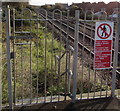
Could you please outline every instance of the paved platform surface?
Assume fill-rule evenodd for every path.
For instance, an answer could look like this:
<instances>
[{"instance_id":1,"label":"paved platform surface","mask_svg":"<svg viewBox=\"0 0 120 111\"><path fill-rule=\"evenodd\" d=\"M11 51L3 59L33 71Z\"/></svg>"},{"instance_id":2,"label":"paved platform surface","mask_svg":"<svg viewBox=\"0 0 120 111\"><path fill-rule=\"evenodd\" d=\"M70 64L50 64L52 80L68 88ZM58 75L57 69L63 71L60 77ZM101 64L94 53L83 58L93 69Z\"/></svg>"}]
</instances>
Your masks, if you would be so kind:
<instances>
[{"instance_id":1,"label":"paved platform surface","mask_svg":"<svg viewBox=\"0 0 120 111\"><path fill-rule=\"evenodd\" d=\"M107 98L96 99L82 100L77 100L76 103L73 103L69 100L61 102L48 103L40 104L30 105L26 106L18 107L15 108L15 111L28 111L26 110L31 111L57 111L57 110L64 111L120 111L120 99L116 98L113 98L109 97ZM5 111L4 109L3 111Z\"/></svg>"}]
</instances>

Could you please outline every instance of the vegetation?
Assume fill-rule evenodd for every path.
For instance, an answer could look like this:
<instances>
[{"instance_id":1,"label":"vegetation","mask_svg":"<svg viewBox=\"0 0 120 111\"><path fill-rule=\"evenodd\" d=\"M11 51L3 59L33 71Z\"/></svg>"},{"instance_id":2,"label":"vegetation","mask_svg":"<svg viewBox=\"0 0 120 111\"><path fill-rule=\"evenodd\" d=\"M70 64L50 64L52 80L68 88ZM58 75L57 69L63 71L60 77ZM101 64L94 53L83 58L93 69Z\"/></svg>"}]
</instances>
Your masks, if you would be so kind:
<instances>
[{"instance_id":1,"label":"vegetation","mask_svg":"<svg viewBox=\"0 0 120 111\"><path fill-rule=\"evenodd\" d=\"M54 38L51 32L47 30L48 29L42 25L46 24L44 22L28 21L24 21L23 24L23 28L21 28L21 23L20 21L16 21L16 31L29 31L32 33L28 34L16 34L16 36L28 36L26 37L32 36L33 38L32 39L24 40L19 40L11 41L11 53L13 50L13 42L18 43L23 43L28 45L15 45L15 51L14 49L15 58L16 59L11 59L12 64L13 66L14 63L15 67L12 67L13 78L13 89L16 88L16 89L12 91L16 91L16 99L29 98L30 98L32 92L32 97L42 96L49 95L56 95L59 93L64 93L66 89L65 88L65 76L61 77L60 81L58 81L58 79L60 75L58 75L58 60L61 55L65 52L64 43L60 43L56 38ZM101 85L99 80L95 85L93 79L94 74L93 70L89 67L88 62L90 61L85 62L84 70L82 70L81 61L81 57L79 57L78 74L78 79L77 83L78 85L77 89L77 93L82 93L87 92L89 87L90 92L93 92L94 90L98 91L107 89L108 87L106 88L105 84ZM2 46L3 52L2 62L3 64L2 78L3 98L3 103L6 103L8 100L8 95L7 88L8 90L7 73L6 55L5 34L6 30L5 29L5 22L3 19L3 35L2 40L3 48ZM61 59L60 64L60 74L63 74L66 70L66 58L67 54ZM21 7L20 5L17 9L16 14L16 18L18 19L22 18L20 11L21 11ZM29 11L25 11L23 18L25 19L29 19L30 15ZM73 6L70 11L71 15L79 7ZM33 10L32 13L32 18L37 18L37 14L35 14ZM88 74L89 72L89 68L91 72L91 73L90 82L89 79ZM81 87L79 87L82 83L83 85L83 92L81 92ZM73 61L73 56L70 56L70 61ZM11 24L12 30L12 36L13 34L13 27ZM73 85L71 81L71 90ZM32 10L33 9L27 6L26 7L31 9ZM52 7L47 7L48 10ZM69 69L72 69L72 62L71 63L71 68ZM11 23L13 23L13 20L11 20ZM83 77L81 76L83 73Z\"/></svg>"},{"instance_id":2,"label":"vegetation","mask_svg":"<svg viewBox=\"0 0 120 111\"><path fill-rule=\"evenodd\" d=\"M56 84L56 78L57 80L56 72L55 59L55 55L59 55L61 51L61 53L65 51L64 47L55 39L53 37L51 33L52 32L45 32L48 30L39 24L38 30L37 27L37 23L34 21L24 21L23 29L22 30L25 31L30 31L32 35L28 35L18 34L15 36L33 36L33 37L32 41L28 39L29 40L15 40L15 43L24 43L31 44L31 48L30 50L30 45L19 45L15 46L15 53L14 51L15 57L15 72L14 70L14 61L13 59L11 60L13 68L12 73L13 71L13 90L15 84L16 91L16 99L21 99L22 97L26 98L30 97L30 93L33 93L33 97L37 92L38 91L39 95L43 96L45 92L43 91L45 91L44 86L45 88L45 79L46 79L47 83L46 84L46 90L47 90L46 94L57 94L60 89L56 86L52 87L54 86L51 84ZM3 103L7 101L8 99L8 95L7 91L8 87L7 80L7 72L6 70L7 66L6 62L6 58L5 31L5 24L3 20L3 22L3 68L3 80L2 84L3 92ZM21 31L21 23L20 21L16 22L16 31ZM25 11L24 18L25 19L29 18L29 16L30 16L28 11ZM17 14L16 18L21 18L21 16L19 12L21 10L17 9L19 11L15 13ZM13 44L12 46L13 41L11 41L11 51L13 51ZM32 57L30 63L30 52ZM14 79L16 83L14 84ZM46 65L45 67L45 63L46 61ZM45 74L46 74L46 78L45 78ZM64 67L64 65L61 66ZM11 23L13 22L12 20ZM31 66L31 70L30 68ZM32 83L32 87L31 85ZM38 90L37 89L38 86ZM57 91L56 89L57 87Z\"/></svg>"}]
</instances>

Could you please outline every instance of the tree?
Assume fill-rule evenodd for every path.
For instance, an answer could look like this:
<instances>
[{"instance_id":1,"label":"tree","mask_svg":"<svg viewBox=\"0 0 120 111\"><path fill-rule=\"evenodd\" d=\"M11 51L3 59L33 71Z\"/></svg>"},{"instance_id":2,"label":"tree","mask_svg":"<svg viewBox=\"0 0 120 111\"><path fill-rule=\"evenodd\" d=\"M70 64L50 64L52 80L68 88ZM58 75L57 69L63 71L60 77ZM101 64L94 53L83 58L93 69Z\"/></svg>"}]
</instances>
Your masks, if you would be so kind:
<instances>
[{"instance_id":1,"label":"tree","mask_svg":"<svg viewBox=\"0 0 120 111\"><path fill-rule=\"evenodd\" d=\"M2 6L4 7L8 7L6 6L8 5L13 8L22 9L20 8L28 6L28 2L2 2Z\"/></svg>"},{"instance_id":2,"label":"tree","mask_svg":"<svg viewBox=\"0 0 120 111\"><path fill-rule=\"evenodd\" d=\"M70 12L70 16L75 16L75 10L79 10L78 6L74 5L73 5L69 8Z\"/></svg>"}]
</instances>

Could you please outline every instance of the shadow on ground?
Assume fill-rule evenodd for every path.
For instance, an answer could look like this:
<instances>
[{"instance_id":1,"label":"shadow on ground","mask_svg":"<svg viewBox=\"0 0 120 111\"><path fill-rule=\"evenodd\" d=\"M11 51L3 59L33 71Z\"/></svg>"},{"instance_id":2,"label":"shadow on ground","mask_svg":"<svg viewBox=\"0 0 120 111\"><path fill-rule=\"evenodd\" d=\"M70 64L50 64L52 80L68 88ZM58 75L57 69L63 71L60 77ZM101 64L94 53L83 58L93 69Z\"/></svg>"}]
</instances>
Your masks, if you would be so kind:
<instances>
[{"instance_id":1,"label":"shadow on ground","mask_svg":"<svg viewBox=\"0 0 120 111\"><path fill-rule=\"evenodd\" d=\"M19 107L15 107L15 111L28 111L26 110L33 111L43 111L41 110L46 111L44 110L51 111L57 110L64 111L89 111L87 110L92 111L120 111L120 100L116 98L112 98L111 97L107 98L95 99L83 100L79 100L75 102L77 103L72 103L71 101L67 101L52 103L39 104L28 106Z\"/></svg>"}]
</instances>

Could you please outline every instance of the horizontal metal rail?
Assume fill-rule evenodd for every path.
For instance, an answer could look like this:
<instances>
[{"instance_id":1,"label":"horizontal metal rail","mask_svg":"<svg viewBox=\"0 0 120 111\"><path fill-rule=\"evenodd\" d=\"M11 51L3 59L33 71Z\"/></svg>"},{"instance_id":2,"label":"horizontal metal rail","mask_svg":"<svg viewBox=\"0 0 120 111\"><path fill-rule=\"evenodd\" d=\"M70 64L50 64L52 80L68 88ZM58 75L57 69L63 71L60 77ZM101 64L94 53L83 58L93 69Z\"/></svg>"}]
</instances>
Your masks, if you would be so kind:
<instances>
[{"instance_id":1,"label":"horizontal metal rail","mask_svg":"<svg viewBox=\"0 0 120 111\"><path fill-rule=\"evenodd\" d=\"M30 36L10 36L10 39L32 39L34 37ZM34 38L36 38L35 36Z\"/></svg>"}]
</instances>

